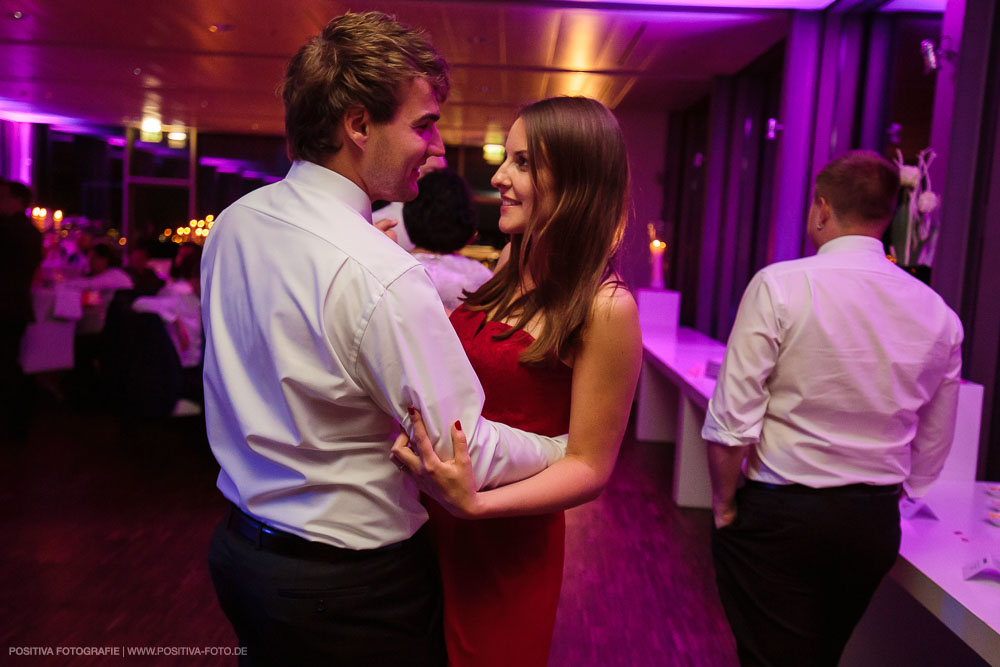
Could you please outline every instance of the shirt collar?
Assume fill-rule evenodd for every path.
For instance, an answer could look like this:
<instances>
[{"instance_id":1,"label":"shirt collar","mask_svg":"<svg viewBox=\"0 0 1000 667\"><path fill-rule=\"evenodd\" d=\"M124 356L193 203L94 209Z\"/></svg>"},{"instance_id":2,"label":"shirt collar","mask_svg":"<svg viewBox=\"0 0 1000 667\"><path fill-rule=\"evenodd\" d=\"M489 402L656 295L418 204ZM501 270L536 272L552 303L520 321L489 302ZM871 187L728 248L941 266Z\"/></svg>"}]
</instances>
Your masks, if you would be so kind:
<instances>
[{"instance_id":1,"label":"shirt collar","mask_svg":"<svg viewBox=\"0 0 1000 667\"><path fill-rule=\"evenodd\" d=\"M831 240L824 244L818 249L817 254L822 254L834 252L872 252L884 257L885 255L884 247L881 240L872 237L859 235L845 235Z\"/></svg>"},{"instance_id":2,"label":"shirt collar","mask_svg":"<svg viewBox=\"0 0 1000 667\"><path fill-rule=\"evenodd\" d=\"M371 201L366 193L355 183L339 173L314 163L306 161L295 161L287 174L286 179L322 192L326 195L334 197L372 223Z\"/></svg>"}]
</instances>

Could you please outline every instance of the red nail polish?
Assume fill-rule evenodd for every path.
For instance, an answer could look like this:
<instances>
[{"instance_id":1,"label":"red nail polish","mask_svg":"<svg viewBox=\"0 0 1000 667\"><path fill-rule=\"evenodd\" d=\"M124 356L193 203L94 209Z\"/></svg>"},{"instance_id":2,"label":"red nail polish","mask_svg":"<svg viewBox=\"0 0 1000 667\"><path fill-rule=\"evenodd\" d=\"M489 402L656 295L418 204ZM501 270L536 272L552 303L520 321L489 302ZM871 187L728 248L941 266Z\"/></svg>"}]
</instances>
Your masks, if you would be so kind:
<instances>
[{"instance_id":1,"label":"red nail polish","mask_svg":"<svg viewBox=\"0 0 1000 667\"><path fill-rule=\"evenodd\" d=\"M408 407L408 412L411 416L415 414L416 410L413 406L409 406L411 407Z\"/></svg>"},{"instance_id":2,"label":"red nail polish","mask_svg":"<svg viewBox=\"0 0 1000 667\"><path fill-rule=\"evenodd\" d=\"M455 428L459 431L462 431L462 427L459 420L456 420L454 424Z\"/></svg>"}]
</instances>

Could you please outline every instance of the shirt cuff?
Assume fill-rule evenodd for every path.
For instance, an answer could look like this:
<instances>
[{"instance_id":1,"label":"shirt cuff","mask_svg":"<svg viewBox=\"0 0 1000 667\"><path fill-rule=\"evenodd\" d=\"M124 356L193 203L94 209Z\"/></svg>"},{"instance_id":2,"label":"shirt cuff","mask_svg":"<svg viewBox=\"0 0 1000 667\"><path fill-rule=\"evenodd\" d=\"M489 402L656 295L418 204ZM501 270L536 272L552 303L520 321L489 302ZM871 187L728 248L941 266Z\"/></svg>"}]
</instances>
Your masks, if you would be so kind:
<instances>
[{"instance_id":1,"label":"shirt cuff","mask_svg":"<svg viewBox=\"0 0 1000 667\"><path fill-rule=\"evenodd\" d=\"M757 443L758 438L752 436L735 434L710 425L706 423L703 427L701 432L701 436L704 440L727 446L749 446Z\"/></svg>"},{"instance_id":2,"label":"shirt cuff","mask_svg":"<svg viewBox=\"0 0 1000 667\"><path fill-rule=\"evenodd\" d=\"M903 488L909 498L919 498L926 494L927 491L933 484L937 477L925 477L923 476L917 477L912 476L903 482Z\"/></svg>"}]
</instances>

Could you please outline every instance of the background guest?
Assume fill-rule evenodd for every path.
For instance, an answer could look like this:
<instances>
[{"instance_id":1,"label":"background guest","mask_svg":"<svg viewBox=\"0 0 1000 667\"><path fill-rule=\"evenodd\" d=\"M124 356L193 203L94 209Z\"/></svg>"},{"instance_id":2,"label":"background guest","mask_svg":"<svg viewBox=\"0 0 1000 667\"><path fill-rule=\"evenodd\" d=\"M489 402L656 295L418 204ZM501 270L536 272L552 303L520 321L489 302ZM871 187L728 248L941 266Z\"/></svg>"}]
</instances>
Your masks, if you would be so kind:
<instances>
[{"instance_id":1,"label":"background guest","mask_svg":"<svg viewBox=\"0 0 1000 667\"><path fill-rule=\"evenodd\" d=\"M30 419L30 393L19 359L21 342L28 324L34 320L31 292L31 283L42 258L42 236L25 214L32 195L26 185L16 182L0 182L0 232L4 241L0 244L0 414L4 420L0 429L0 438L21 441L26 440Z\"/></svg>"},{"instance_id":2,"label":"background guest","mask_svg":"<svg viewBox=\"0 0 1000 667\"><path fill-rule=\"evenodd\" d=\"M119 266L120 262L111 247L103 243L96 243L88 250L88 274L84 277L67 280L64 285L81 289L84 312L77 324L74 346L74 374L75 378L73 392L79 401L88 402L95 400L94 393L98 383L102 338L108 311L116 292L120 290L131 290L134 284L128 274Z\"/></svg>"},{"instance_id":3,"label":"background guest","mask_svg":"<svg viewBox=\"0 0 1000 667\"><path fill-rule=\"evenodd\" d=\"M879 583L895 561L901 540L898 500L902 486L910 496L920 496L940 474L954 434L961 366L962 327L958 317L934 291L887 260L880 240L893 212L900 183L897 169L876 153L855 150L834 160L817 175L806 231L818 251L815 256L773 264L757 273L743 295L702 433L708 445L715 527L712 544L719 591L743 665L835 665ZM736 491L745 459L745 485Z\"/></svg>"},{"instance_id":4,"label":"background guest","mask_svg":"<svg viewBox=\"0 0 1000 667\"><path fill-rule=\"evenodd\" d=\"M200 246L193 246L197 249L192 252L186 252L182 260L171 269L171 280L162 287L156 295L137 298L133 304L133 309L139 312L155 312L162 318L184 368L194 368L200 365L202 358L202 329L200 295L200 272L201 250Z\"/></svg>"},{"instance_id":5,"label":"background guest","mask_svg":"<svg viewBox=\"0 0 1000 667\"><path fill-rule=\"evenodd\" d=\"M477 218L467 184L460 176L449 170L439 170L426 174L419 182L419 195L403 207L404 226L408 237L414 245L412 253L425 267L446 308L450 312L459 306L463 291L474 291L492 276L492 272L479 262L455 253L475 238Z\"/></svg>"},{"instance_id":6,"label":"background guest","mask_svg":"<svg viewBox=\"0 0 1000 667\"><path fill-rule=\"evenodd\" d=\"M165 285L165 281L159 277L149 264L149 248L144 245L136 245L130 249L128 257L128 265L125 270L131 279L137 296L149 296L154 295Z\"/></svg>"}]
</instances>

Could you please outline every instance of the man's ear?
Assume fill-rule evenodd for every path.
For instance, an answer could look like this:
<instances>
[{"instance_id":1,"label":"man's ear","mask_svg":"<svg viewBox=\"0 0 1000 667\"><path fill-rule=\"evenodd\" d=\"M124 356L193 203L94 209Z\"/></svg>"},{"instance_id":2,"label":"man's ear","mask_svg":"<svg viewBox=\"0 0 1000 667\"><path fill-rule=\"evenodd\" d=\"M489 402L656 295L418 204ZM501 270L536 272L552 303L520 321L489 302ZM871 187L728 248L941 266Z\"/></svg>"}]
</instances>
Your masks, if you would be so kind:
<instances>
[{"instance_id":1,"label":"man's ear","mask_svg":"<svg viewBox=\"0 0 1000 667\"><path fill-rule=\"evenodd\" d=\"M828 201L823 197L818 197L818 211L819 219L818 221L820 228L828 224L832 216L832 209Z\"/></svg>"},{"instance_id":2,"label":"man's ear","mask_svg":"<svg viewBox=\"0 0 1000 667\"><path fill-rule=\"evenodd\" d=\"M364 151L369 135L369 130L371 126L371 120L368 112L364 107L358 106L352 106L344 114L342 124L345 134L345 139Z\"/></svg>"}]
</instances>

